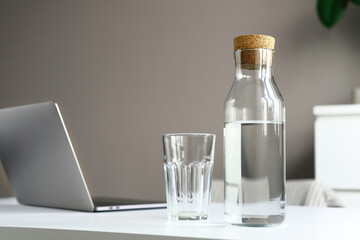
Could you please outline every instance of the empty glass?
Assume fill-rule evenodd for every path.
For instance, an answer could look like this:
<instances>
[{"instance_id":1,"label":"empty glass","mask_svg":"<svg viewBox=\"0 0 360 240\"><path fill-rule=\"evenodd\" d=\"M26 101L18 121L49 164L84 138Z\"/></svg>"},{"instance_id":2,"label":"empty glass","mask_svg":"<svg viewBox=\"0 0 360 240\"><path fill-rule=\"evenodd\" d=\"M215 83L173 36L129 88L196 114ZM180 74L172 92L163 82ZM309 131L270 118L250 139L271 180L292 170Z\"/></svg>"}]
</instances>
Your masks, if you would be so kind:
<instances>
[{"instance_id":1,"label":"empty glass","mask_svg":"<svg viewBox=\"0 0 360 240\"><path fill-rule=\"evenodd\" d=\"M164 165L166 188L167 207L169 219L184 220L194 220L207 219L210 200L211 182L214 158L214 154L215 140L216 136L212 134L188 133L178 133L176 134L166 134L162 136L164 151Z\"/></svg>"}]
</instances>

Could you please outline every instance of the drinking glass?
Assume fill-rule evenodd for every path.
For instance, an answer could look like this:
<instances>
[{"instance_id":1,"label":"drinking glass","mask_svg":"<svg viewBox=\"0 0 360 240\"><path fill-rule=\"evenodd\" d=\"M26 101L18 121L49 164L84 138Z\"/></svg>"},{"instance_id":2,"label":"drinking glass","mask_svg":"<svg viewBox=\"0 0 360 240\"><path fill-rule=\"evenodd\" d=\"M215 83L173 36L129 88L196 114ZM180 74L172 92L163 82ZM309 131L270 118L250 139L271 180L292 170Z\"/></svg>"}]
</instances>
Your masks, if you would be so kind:
<instances>
[{"instance_id":1,"label":"drinking glass","mask_svg":"<svg viewBox=\"0 0 360 240\"><path fill-rule=\"evenodd\" d=\"M177 133L175 134L166 134L162 136L164 152L164 164L167 204L168 218L176 220L196 220L207 219L210 200L211 185L214 157L215 140L216 136L212 134L192 133Z\"/></svg>"}]
</instances>

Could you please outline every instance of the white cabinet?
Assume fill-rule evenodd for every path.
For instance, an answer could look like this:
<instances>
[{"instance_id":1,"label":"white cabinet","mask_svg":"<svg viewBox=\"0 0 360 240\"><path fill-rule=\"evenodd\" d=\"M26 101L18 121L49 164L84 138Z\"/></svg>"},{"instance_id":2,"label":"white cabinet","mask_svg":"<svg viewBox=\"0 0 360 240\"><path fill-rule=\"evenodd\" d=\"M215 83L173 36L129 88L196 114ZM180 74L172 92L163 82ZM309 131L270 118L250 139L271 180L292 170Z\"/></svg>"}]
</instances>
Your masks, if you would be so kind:
<instances>
[{"instance_id":1,"label":"white cabinet","mask_svg":"<svg viewBox=\"0 0 360 240\"><path fill-rule=\"evenodd\" d=\"M356 207L360 208L360 104L353 104L349 105L340 105L318 106L314 106L314 115L316 116L315 125L315 179L324 183L335 190L339 195L346 207Z\"/></svg>"}]
</instances>

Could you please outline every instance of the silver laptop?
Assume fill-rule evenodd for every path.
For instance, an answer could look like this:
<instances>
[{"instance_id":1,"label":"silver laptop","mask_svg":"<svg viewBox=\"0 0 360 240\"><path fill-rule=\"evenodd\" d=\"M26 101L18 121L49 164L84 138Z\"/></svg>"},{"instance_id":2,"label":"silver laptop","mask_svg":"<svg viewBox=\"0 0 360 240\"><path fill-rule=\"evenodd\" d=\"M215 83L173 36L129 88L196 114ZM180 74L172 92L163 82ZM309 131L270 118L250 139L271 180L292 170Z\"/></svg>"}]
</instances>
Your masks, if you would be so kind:
<instances>
[{"instance_id":1,"label":"silver laptop","mask_svg":"<svg viewBox=\"0 0 360 240\"><path fill-rule=\"evenodd\" d=\"M164 208L167 204L159 202L152 202L143 200L121 199L91 198L90 194L77 159L74 149L72 145L58 106L55 102L45 102L36 104L0 109L0 157L14 194L20 203L30 205L60 208L87 211L104 211L138 209Z\"/></svg>"}]
</instances>

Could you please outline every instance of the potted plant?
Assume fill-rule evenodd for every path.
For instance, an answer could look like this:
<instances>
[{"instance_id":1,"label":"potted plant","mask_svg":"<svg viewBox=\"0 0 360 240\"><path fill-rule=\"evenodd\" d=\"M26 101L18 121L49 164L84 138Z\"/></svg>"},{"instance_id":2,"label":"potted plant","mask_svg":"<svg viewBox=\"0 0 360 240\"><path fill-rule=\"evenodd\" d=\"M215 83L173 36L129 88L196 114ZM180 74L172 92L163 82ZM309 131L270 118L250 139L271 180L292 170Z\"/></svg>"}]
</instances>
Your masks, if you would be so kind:
<instances>
[{"instance_id":1,"label":"potted plant","mask_svg":"<svg viewBox=\"0 0 360 240\"><path fill-rule=\"evenodd\" d=\"M339 20L343 14L349 2L360 6L360 0L318 0L317 5L317 13L319 18L321 22L325 27L330 28L334 26Z\"/></svg>"}]
</instances>

